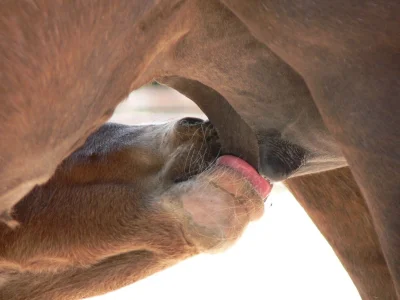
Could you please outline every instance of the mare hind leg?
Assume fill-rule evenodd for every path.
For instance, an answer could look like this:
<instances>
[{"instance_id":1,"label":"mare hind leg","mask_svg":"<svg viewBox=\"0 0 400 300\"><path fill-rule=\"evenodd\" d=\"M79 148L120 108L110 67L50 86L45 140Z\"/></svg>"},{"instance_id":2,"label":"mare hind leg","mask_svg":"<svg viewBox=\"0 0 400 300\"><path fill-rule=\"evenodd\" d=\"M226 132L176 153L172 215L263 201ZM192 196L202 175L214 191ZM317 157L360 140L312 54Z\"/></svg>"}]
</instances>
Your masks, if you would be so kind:
<instances>
[{"instance_id":1,"label":"mare hind leg","mask_svg":"<svg viewBox=\"0 0 400 300\"><path fill-rule=\"evenodd\" d=\"M396 295L391 277L379 243L370 213L349 168L343 168L330 171L286 180L286 185L302 206L331 246L347 271L363 299L396 299Z\"/></svg>"}]
</instances>

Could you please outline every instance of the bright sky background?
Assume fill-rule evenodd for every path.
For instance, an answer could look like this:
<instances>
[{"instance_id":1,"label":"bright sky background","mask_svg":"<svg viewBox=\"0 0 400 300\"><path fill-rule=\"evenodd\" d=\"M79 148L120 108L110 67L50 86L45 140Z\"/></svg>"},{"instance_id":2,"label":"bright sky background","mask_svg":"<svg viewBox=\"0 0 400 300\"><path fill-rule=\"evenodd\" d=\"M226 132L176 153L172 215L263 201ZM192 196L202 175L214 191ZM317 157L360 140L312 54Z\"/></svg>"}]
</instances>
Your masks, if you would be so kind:
<instances>
[{"instance_id":1,"label":"bright sky background","mask_svg":"<svg viewBox=\"0 0 400 300\"><path fill-rule=\"evenodd\" d=\"M154 299L195 300L221 300L230 299L253 300L359 300L360 298L348 275L323 237L287 189L282 185L276 185L268 200L268 207L264 216L261 220L251 224L243 236L234 247L221 254L197 256L173 267L122 289L90 300L129 300L133 299L148 300ZM111 121L132 124L139 123L162 122L188 116L204 117L195 105L177 92L164 88L144 88L131 94L128 100L118 107Z\"/></svg>"}]
</instances>

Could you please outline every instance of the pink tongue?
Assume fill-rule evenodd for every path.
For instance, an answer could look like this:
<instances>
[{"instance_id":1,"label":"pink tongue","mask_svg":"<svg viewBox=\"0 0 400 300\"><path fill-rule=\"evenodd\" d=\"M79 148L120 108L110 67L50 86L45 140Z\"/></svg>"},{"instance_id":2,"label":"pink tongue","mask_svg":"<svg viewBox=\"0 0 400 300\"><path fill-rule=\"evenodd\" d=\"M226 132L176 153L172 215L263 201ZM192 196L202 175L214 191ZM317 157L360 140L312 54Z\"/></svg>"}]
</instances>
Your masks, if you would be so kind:
<instances>
[{"instance_id":1,"label":"pink tongue","mask_svg":"<svg viewBox=\"0 0 400 300\"><path fill-rule=\"evenodd\" d=\"M230 155L225 155L220 157L217 161L217 165L223 165L231 168L235 170L245 177L254 187L263 198L266 198L269 194L272 188L272 186L269 182L259 175L257 171L253 167L243 160L237 157Z\"/></svg>"}]
</instances>

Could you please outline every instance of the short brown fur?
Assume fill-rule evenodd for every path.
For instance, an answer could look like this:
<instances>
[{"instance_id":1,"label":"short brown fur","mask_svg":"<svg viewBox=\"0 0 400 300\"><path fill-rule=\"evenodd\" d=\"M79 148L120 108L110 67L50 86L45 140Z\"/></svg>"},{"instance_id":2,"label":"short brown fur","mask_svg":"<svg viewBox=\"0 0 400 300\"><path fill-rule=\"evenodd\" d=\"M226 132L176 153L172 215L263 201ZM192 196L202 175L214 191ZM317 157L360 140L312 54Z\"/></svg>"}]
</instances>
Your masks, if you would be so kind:
<instances>
[{"instance_id":1,"label":"short brown fur","mask_svg":"<svg viewBox=\"0 0 400 300\"><path fill-rule=\"evenodd\" d=\"M133 90L155 79L167 82L199 104L217 128L225 151L243 157L268 177L276 180L338 168L348 164L365 199L398 296L400 296L400 196L399 181L400 157L398 147L400 77L399 60L400 47L399 28L400 2L396 0L379 1L339 0L314 1L160 0L132 1L75 0L67 1L42 0L20 1L0 0L0 217L9 224L14 222L9 216L10 209L37 185L48 181L62 161L82 144L88 136L104 123L118 103Z\"/></svg>"},{"instance_id":2,"label":"short brown fur","mask_svg":"<svg viewBox=\"0 0 400 300\"><path fill-rule=\"evenodd\" d=\"M363 300L386 299L397 299L392 280L380 246L369 210L351 173L349 168L341 168L336 170L289 179L284 183L293 194L331 246L356 286Z\"/></svg>"}]
</instances>

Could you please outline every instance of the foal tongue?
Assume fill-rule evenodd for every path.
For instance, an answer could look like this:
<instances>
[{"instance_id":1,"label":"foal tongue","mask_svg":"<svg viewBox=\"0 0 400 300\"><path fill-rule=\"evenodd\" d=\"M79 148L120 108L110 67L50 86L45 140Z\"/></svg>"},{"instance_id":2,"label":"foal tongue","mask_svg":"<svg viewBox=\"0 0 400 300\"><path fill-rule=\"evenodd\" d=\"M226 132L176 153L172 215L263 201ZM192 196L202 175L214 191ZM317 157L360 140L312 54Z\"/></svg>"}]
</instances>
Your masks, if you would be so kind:
<instances>
[{"instance_id":1,"label":"foal tongue","mask_svg":"<svg viewBox=\"0 0 400 300\"><path fill-rule=\"evenodd\" d=\"M263 198L266 198L269 194L272 188L271 184L261 176L258 173L252 166L245 161L237 157L230 155L225 155L220 157L217 161L217 165L221 165L229 167L235 170L245 177L253 186Z\"/></svg>"}]
</instances>

